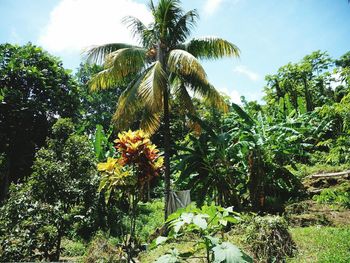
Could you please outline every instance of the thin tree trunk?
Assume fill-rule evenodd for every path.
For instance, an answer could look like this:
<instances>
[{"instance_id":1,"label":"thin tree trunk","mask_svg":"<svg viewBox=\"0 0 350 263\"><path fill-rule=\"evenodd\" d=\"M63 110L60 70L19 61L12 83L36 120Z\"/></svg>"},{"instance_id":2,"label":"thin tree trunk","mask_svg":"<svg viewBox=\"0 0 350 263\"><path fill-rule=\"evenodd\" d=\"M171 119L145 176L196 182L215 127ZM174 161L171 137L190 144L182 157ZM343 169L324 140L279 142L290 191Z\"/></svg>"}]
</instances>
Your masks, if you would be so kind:
<instances>
[{"instance_id":1,"label":"thin tree trunk","mask_svg":"<svg viewBox=\"0 0 350 263\"><path fill-rule=\"evenodd\" d=\"M164 188L165 199L164 216L166 221L168 215L167 210L167 206L169 198L170 192L170 173L171 175L170 166L170 129L169 106L169 95L168 86L166 86L163 91L164 121L164 155L165 171L164 176L165 190ZM164 71L167 72L166 56L165 58L166 53L165 48L162 43L159 43L157 49L158 60L161 64Z\"/></svg>"},{"instance_id":2,"label":"thin tree trunk","mask_svg":"<svg viewBox=\"0 0 350 263\"><path fill-rule=\"evenodd\" d=\"M264 199L265 199L263 179L264 175L263 163L261 159L261 154L260 150L256 149L253 149L250 153L248 158L249 166L249 184L250 202L251 200L253 210L258 211L256 212L262 211L264 204Z\"/></svg>"},{"instance_id":3,"label":"thin tree trunk","mask_svg":"<svg viewBox=\"0 0 350 263\"><path fill-rule=\"evenodd\" d=\"M164 151L165 171L165 220L166 220L168 216L167 207L168 202L170 193L170 130L169 109L169 102L168 93L167 88L164 92Z\"/></svg>"},{"instance_id":4,"label":"thin tree trunk","mask_svg":"<svg viewBox=\"0 0 350 263\"><path fill-rule=\"evenodd\" d=\"M312 100L310 92L308 88L307 80L303 77L304 91L306 103L306 107L308 112L314 111L312 110L314 109Z\"/></svg>"},{"instance_id":5,"label":"thin tree trunk","mask_svg":"<svg viewBox=\"0 0 350 263\"><path fill-rule=\"evenodd\" d=\"M2 171L0 170L0 179L0 203L6 199L7 197L8 192L9 188L9 177L10 173L9 166L10 168L9 162L9 158L7 158L6 152L3 160L2 159L3 163Z\"/></svg>"},{"instance_id":6,"label":"thin tree trunk","mask_svg":"<svg viewBox=\"0 0 350 263\"><path fill-rule=\"evenodd\" d=\"M61 227L59 227L58 232L58 234L56 242L56 246L55 251L53 256L52 261L54 261L58 262L60 257L61 247L61 242L63 234L61 230Z\"/></svg>"}]
</instances>

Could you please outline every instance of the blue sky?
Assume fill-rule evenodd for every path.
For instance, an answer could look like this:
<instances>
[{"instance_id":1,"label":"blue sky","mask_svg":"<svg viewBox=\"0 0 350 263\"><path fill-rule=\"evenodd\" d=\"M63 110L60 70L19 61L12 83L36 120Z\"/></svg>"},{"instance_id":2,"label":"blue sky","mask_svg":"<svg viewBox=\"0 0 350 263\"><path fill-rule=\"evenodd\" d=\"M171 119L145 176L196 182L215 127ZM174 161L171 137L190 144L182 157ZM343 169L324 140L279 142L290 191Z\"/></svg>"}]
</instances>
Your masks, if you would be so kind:
<instances>
[{"instance_id":1,"label":"blue sky","mask_svg":"<svg viewBox=\"0 0 350 263\"><path fill-rule=\"evenodd\" d=\"M350 5L347 0L191 0L182 0L183 6L186 10L196 8L201 16L193 36L217 36L222 37L236 44L241 50L241 59L226 59L215 61L203 62L210 80L219 90L229 94L236 102L242 94L249 99L261 99L265 75L275 73L279 67L290 62L296 62L306 55L316 50L328 51L332 57L338 57L350 50ZM23 44L30 41L41 46L53 54L61 58L66 68L76 69L81 61L81 49L90 45L111 42L128 42L132 40L127 30L120 22L121 18L127 15L137 16L146 22L150 21L150 15L145 5L147 1L137 0L0 0L0 14L1 18L0 43L5 42Z\"/></svg>"}]
</instances>

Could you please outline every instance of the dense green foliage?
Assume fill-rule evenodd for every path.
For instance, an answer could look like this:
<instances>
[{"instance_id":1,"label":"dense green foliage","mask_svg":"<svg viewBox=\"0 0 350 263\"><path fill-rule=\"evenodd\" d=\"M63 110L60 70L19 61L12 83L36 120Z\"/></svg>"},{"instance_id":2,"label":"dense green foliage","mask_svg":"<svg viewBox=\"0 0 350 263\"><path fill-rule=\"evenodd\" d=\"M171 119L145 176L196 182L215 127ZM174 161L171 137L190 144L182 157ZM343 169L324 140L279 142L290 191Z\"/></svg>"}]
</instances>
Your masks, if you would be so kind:
<instances>
[{"instance_id":1,"label":"dense green foliage","mask_svg":"<svg viewBox=\"0 0 350 263\"><path fill-rule=\"evenodd\" d=\"M312 180L309 174L350 169L350 51L339 58L331 58L327 52L317 51L307 55L298 62L289 63L266 77L264 103L242 99L240 104L231 103L229 98L221 95L209 82L200 60L239 56L239 50L235 45L220 38L205 38L188 40L198 17L196 10L185 12L177 0L160 0L149 5L155 22L145 26L138 18L128 17L125 21L139 41L139 46L124 44L108 44L91 48L87 53L87 60L97 64L81 64L75 75L64 69L58 59L30 43L22 46L0 44L0 261L59 261L61 252L66 256L84 256L86 262L104 262L131 261L144 249L155 255L152 260L158 262L179 262L197 257L208 262L250 262L245 250L258 261L283 262L288 257L295 257L296 244L300 253L296 256L300 263L304 256L322 262L347 262L349 255L348 228L318 228L293 229L291 239L285 219L264 214L287 212L291 225L294 211L307 224L331 223L331 219L317 210L314 215L302 214L314 205L326 211L330 207L341 214L339 222L345 223L350 207L350 189L347 177ZM190 190L193 204L176 212L165 222L163 215L170 189ZM242 242L228 238L229 230L245 237ZM135 130L141 127L147 131L121 131L127 126ZM250 218L250 224L245 224L245 217ZM163 171L162 154L166 160ZM325 219L311 221L312 217Z\"/></svg>"},{"instance_id":2,"label":"dense green foliage","mask_svg":"<svg viewBox=\"0 0 350 263\"><path fill-rule=\"evenodd\" d=\"M8 186L12 182L19 182L26 177L30 175L35 153L38 148L42 147L45 143L46 138L49 134L50 128L58 116L64 117L75 116L78 103L79 103L77 85L70 73L62 67L62 63L56 58L41 49L29 43L23 46L18 46L7 44L0 45L0 151L3 159L1 165L3 171L0 176L0 200L4 199L6 195Z\"/></svg>"},{"instance_id":3,"label":"dense green foliage","mask_svg":"<svg viewBox=\"0 0 350 263\"><path fill-rule=\"evenodd\" d=\"M181 262L181 260L191 259L197 252L204 249L206 254L202 258L208 262L225 262L229 263L240 262L252 262L252 259L238 248L237 246L218 237L217 234L221 232L222 233L224 228L228 226L229 223L235 223L239 222L239 214L232 211L232 207L228 208L224 208L213 205L209 206L205 205L200 209L190 206L185 209L180 209L169 217L167 222L171 229L168 237L159 237L152 243L156 246L173 239L177 240L181 238L181 236L192 233L199 236L193 247L191 253L179 253L175 250L158 258L156 262L160 263L171 262ZM200 258L197 254L195 258Z\"/></svg>"},{"instance_id":4,"label":"dense green foliage","mask_svg":"<svg viewBox=\"0 0 350 263\"><path fill-rule=\"evenodd\" d=\"M350 208L350 185L349 183L345 183L341 185L340 186L331 188L324 189L319 193L321 194L313 196L313 200L317 201L318 203L325 204L330 204L343 206L349 208Z\"/></svg>"},{"instance_id":5,"label":"dense green foliage","mask_svg":"<svg viewBox=\"0 0 350 263\"><path fill-rule=\"evenodd\" d=\"M209 82L205 71L198 59L216 59L224 57L238 57L240 51L235 45L221 38L212 37L189 39L192 29L196 24L198 17L197 10L191 10L186 12L182 9L180 0L159 0L156 5L152 0L148 5L154 21L146 26L139 18L128 16L123 20L129 27L133 35L138 41L139 46L123 43L111 43L92 47L86 52L87 60L94 63L103 63L104 70L95 75L90 81L90 85L93 90L106 89L125 82L126 78L132 76L127 88L123 92L119 98L114 117L114 123L120 129L130 128L134 121L135 114L141 114L140 127L146 132L151 134L155 132L163 121L163 141L165 165L164 177L165 187L165 203L167 203L170 193L171 172L170 161L171 154L170 143L171 139L170 128L170 114L173 97L191 114L196 111L190 93L194 93L217 108L224 111L228 108L225 102L213 85ZM167 215L167 209L165 209L165 219Z\"/></svg>"},{"instance_id":6,"label":"dense green foliage","mask_svg":"<svg viewBox=\"0 0 350 263\"><path fill-rule=\"evenodd\" d=\"M104 90L100 92L92 92L88 86L90 80L93 75L99 72L103 69L101 66L95 65L85 64L81 64L75 76L77 80L79 87L79 113L80 117L79 121L79 125L85 132L92 133L95 129L97 125L102 125L103 129L108 130L111 125L112 116L116 106L119 97L124 87L119 87L115 86L107 90Z\"/></svg>"}]
</instances>

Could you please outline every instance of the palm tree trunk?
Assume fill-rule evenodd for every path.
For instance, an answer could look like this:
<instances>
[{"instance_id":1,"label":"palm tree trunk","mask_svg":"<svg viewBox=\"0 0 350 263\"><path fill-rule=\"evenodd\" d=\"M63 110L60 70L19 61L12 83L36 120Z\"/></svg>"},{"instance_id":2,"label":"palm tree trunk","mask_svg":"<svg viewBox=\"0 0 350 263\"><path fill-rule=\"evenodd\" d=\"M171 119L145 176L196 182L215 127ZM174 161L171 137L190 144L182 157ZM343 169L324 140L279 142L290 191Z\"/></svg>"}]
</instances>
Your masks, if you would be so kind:
<instances>
[{"instance_id":1,"label":"palm tree trunk","mask_svg":"<svg viewBox=\"0 0 350 263\"><path fill-rule=\"evenodd\" d=\"M170 173L171 175L170 166L170 129L169 106L169 93L167 85L164 89L163 93L164 119L164 158L165 168L164 179L165 187L164 191L165 197L164 216L166 221L168 215L167 208L170 192ZM165 47L159 42L157 49L158 59L162 66L164 72L167 72L167 68L165 55Z\"/></svg>"},{"instance_id":2,"label":"palm tree trunk","mask_svg":"<svg viewBox=\"0 0 350 263\"><path fill-rule=\"evenodd\" d=\"M165 92L164 90L164 151L165 171L165 220L167 219L168 215L167 210L167 206L169 198L170 192L170 130L169 109L169 103L168 92L167 88Z\"/></svg>"}]
</instances>

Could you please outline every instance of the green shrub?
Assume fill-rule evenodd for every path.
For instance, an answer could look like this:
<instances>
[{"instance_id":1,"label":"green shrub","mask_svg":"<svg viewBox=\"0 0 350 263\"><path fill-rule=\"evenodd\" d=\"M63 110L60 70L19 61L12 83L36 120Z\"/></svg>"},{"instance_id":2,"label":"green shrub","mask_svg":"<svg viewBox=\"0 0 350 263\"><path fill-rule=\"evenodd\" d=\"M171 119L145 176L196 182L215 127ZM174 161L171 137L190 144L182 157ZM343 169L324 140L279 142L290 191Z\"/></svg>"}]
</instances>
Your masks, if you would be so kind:
<instances>
[{"instance_id":1,"label":"green shrub","mask_svg":"<svg viewBox=\"0 0 350 263\"><path fill-rule=\"evenodd\" d=\"M293 256L296 250L296 246L288 230L288 226L286 221L282 217L276 216L272 216L262 217L256 216L250 223L247 228L246 237L246 243L248 244L256 259L263 262L283 262L285 258Z\"/></svg>"},{"instance_id":2,"label":"green shrub","mask_svg":"<svg viewBox=\"0 0 350 263\"><path fill-rule=\"evenodd\" d=\"M127 262L127 257L125 253L122 248L123 247L118 247L113 244L109 239L99 232L90 243L83 260L84 263L112 263Z\"/></svg>"},{"instance_id":3,"label":"green shrub","mask_svg":"<svg viewBox=\"0 0 350 263\"><path fill-rule=\"evenodd\" d=\"M233 211L233 207L225 208L213 205L205 205L200 209L190 205L170 215L167 221L168 226L170 230L167 237L163 236L160 236L152 242L151 247L155 247L169 241L180 241L184 235L192 235L196 238L192 245L194 249L191 253L179 253L177 249L173 249L157 259L156 263L181 262L189 260L193 257L198 259L200 258L208 262L238 262L245 263L252 262L252 259L239 248L235 245L225 240L223 234L224 229L231 223L235 224L240 221L239 214ZM205 255L199 257L198 253L202 250L205 250Z\"/></svg>"},{"instance_id":4,"label":"green shrub","mask_svg":"<svg viewBox=\"0 0 350 263\"><path fill-rule=\"evenodd\" d=\"M333 188L323 189L319 195L315 195L313 196L313 200L319 202L317 203L326 204L339 205L348 208L350 208L350 184L345 183L338 187Z\"/></svg>"},{"instance_id":5,"label":"green shrub","mask_svg":"<svg viewBox=\"0 0 350 263\"><path fill-rule=\"evenodd\" d=\"M8 199L0 208L0 262L27 261L44 260L51 260L55 258L57 242L58 230L56 226L55 217L57 214L57 208L51 205L38 202L33 198L33 193L29 183L25 184L11 185Z\"/></svg>"},{"instance_id":6,"label":"green shrub","mask_svg":"<svg viewBox=\"0 0 350 263\"><path fill-rule=\"evenodd\" d=\"M139 205L139 212L138 216L136 220L136 226L137 230L136 232L141 242L147 242L151 234L158 228L162 227L164 223L164 202L161 200L155 200L148 203L143 203Z\"/></svg>"},{"instance_id":7,"label":"green shrub","mask_svg":"<svg viewBox=\"0 0 350 263\"><path fill-rule=\"evenodd\" d=\"M62 242L62 251L61 255L64 256L73 257L82 256L84 255L86 251L86 247L85 244L79 241L75 241L66 239L63 239Z\"/></svg>"},{"instance_id":8,"label":"green shrub","mask_svg":"<svg viewBox=\"0 0 350 263\"><path fill-rule=\"evenodd\" d=\"M37 151L34 163L32 167L33 173L21 184L11 186L8 198L0 209L0 261L10 261L59 260L61 241L63 237L72 234L78 233L82 236L89 236L97 226L97 214L96 207L98 195L96 194L98 181L95 165L94 155L90 141L87 137L73 134L74 126L70 119L59 119L53 127L53 137L47 140L47 146Z\"/></svg>"}]
</instances>

